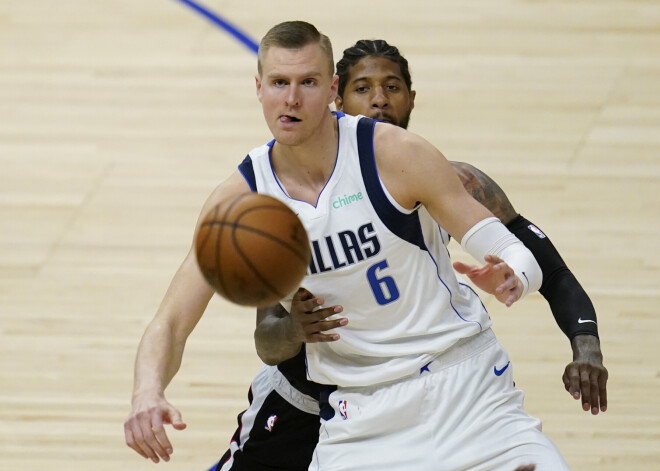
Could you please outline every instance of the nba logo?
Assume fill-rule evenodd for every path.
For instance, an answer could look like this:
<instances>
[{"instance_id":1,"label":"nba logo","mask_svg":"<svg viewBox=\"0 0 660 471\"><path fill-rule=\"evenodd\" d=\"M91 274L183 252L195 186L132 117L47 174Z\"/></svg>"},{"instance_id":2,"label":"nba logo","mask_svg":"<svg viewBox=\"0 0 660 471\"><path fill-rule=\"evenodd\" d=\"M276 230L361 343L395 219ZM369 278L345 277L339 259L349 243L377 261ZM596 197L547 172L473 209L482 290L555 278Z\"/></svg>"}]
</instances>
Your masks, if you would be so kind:
<instances>
[{"instance_id":1,"label":"nba logo","mask_svg":"<svg viewBox=\"0 0 660 471\"><path fill-rule=\"evenodd\" d=\"M528 227L531 231L537 235L537 237L542 238L540 239L546 238L546 235L538 228L535 225L531 224Z\"/></svg>"},{"instance_id":2,"label":"nba logo","mask_svg":"<svg viewBox=\"0 0 660 471\"><path fill-rule=\"evenodd\" d=\"M341 417L345 420L348 418L347 413L347 401L343 400L342 400L340 401L339 402L339 410Z\"/></svg>"},{"instance_id":3,"label":"nba logo","mask_svg":"<svg viewBox=\"0 0 660 471\"><path fill-rule=\"evenodd\" d=\"M274 426L277 419L277 416L275 415L271 415L267 420L265 428L267 430L270 432L272 431Z\"/></svg>"}]
</instances>

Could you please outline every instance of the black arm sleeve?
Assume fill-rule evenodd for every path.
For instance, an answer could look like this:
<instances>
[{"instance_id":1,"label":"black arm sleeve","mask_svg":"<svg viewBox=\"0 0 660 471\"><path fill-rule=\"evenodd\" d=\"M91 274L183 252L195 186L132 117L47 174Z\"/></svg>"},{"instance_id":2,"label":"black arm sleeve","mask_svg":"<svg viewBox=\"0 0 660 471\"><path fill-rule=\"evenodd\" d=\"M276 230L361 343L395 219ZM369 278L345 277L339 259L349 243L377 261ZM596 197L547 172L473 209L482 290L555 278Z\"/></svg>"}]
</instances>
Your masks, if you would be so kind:
<instances>
[{"instance_id":1,"label":"black arm sleeve","mask_svg":"<svg viewBox=\"0 0 660 471\"><path fill-rule=\"evenodd\" d=\"M519 215L511 221L506 226L533 254L540 266L543 274L543 280L540 292L548 302L558 325L571 341L576 335L587 334L598 337L597 320L594 307L589 297L578 281L565 264L560 255L547 236L523 216Z\"/></svg>"}]
</instances>

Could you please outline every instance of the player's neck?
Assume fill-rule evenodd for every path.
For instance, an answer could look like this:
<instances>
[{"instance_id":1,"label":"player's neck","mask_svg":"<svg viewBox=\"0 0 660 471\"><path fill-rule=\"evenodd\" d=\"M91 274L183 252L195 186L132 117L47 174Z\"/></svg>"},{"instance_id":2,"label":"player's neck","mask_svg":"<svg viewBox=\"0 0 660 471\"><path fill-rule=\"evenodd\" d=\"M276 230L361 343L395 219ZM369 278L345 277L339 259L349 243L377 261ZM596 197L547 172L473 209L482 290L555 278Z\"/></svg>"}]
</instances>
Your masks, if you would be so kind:
<instances>
[{"instance_id":1,"label":"player's neck","mask_svg":"<svg viewBox=\"0 0 660 471\"><path fill-rule=\"evenodd\" d=\"M306 141L295 146L286 146L276 142L272 151L271 160L275 173L289 195L293 198L315 204L321 191L326 184L334 169L337 156L338 140L338 125L334 114L329 113L315 133Z\"/></svg>"}]
</instances>

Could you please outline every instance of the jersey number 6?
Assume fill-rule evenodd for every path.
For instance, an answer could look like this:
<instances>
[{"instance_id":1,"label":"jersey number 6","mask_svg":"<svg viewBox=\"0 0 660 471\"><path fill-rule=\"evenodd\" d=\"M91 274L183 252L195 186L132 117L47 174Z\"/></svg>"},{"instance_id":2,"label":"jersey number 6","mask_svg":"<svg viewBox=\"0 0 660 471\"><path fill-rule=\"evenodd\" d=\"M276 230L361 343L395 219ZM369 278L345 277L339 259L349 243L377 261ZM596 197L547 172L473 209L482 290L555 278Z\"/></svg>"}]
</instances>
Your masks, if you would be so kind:
<instances>
[{"instance_id":1,"label":"jersey number 6","mask_svg":"<svg viewBox=\"0 0 660 471\"><path fill-rule=\"evenodd\" d=\"M367 277L373 293L378 304L383 305L389 304L399 298L400 295L394 279L390 276L384 276L378 279L378 271L388 267L387 261L384 260L371 266L367 271Z\"/></svg>"}]
</instances>

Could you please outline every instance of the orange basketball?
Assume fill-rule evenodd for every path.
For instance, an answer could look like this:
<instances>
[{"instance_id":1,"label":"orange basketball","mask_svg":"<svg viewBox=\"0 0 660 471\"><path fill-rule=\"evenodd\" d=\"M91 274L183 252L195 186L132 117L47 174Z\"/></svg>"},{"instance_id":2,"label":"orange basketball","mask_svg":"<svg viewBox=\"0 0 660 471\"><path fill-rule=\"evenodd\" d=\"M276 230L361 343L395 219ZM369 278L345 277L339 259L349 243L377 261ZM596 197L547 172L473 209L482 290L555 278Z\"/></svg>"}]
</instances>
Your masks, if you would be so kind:
<instances>
[{"instance_id":1,"label":"orange basketball","mask_svg":"<svg viewBox=\"0 0 660 471\"><path fill-rule=\"evenodd\" d=\"M200 226L195 240L197 261L202 273L211 286L223 297L237 304L259 307L275 304L298 287L308 268L311 254L306 231L296 214L282 202L272 197L255 193L248 193L218 204L209 211Z\"/></svg>"}]
</instances>

